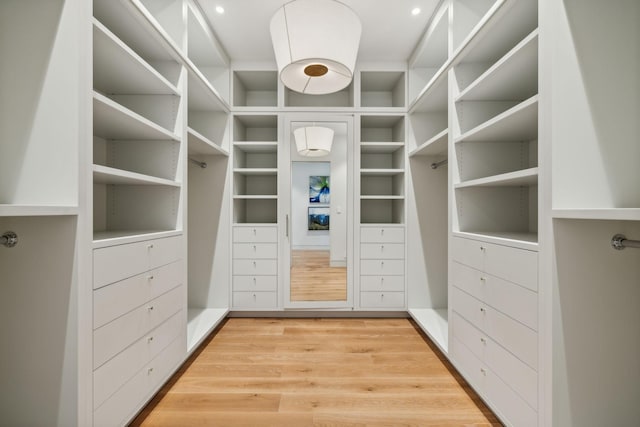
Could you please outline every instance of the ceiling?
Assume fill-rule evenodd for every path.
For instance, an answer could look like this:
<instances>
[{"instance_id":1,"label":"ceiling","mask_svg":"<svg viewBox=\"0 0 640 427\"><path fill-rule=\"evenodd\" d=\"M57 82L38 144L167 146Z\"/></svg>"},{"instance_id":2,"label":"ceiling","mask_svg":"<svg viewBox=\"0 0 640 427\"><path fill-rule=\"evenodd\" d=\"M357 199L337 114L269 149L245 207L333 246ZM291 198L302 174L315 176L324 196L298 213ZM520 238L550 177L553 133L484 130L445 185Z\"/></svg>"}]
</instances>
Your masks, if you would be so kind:
<instances>
[{"instance_id":1,"label":"ceiling","mask_svg":"<svg viewBox=\"0 0 640 427\"><path fill-rule=\"evenodd\" d=\"M358 62L389 62L406 61L410 56L440 0L339 0L353 9L360 18L363 27L358 58ZM220 42L233 62L268 62L276 64L272 46L269 27L271 18L278 8L292 0L198 0ZM411 13L414 8L420 8L421 12L415 16ZM215 9L220 6L225 10L221 15Z\"/></svg>"}]
</instances>

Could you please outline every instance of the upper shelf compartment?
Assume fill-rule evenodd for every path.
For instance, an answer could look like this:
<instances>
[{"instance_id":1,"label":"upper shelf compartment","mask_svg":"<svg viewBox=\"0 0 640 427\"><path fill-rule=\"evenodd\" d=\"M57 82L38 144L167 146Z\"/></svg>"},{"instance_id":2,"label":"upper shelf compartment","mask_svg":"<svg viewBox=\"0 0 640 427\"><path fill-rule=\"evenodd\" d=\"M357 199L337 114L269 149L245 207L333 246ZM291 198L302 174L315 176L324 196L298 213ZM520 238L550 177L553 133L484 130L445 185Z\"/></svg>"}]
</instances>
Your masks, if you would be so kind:
<instances>
[{"instance_id":1,"label":"upper shelf compartment","mask_svg":"<svg viewBox=\"0 0 640 427\"><path fill-rule=\"evenodd\" d=\"M361 71L361 86L360 106L366 108L383 108L387 110L390 108L401 108L405 106L406 79L404 71Z\"/></svg>"},{"instance_id":2,"label":"upper shelf compartment","mask_svg":"<svg viewBox=\"0 0 640 427\"><path fill-rule=\"evenodd\" d=\"M249 70L247 71L234 71L233 76L233 107L277 107L277 94L278 78L277 71Z\"/></svg>"}]
</instances>

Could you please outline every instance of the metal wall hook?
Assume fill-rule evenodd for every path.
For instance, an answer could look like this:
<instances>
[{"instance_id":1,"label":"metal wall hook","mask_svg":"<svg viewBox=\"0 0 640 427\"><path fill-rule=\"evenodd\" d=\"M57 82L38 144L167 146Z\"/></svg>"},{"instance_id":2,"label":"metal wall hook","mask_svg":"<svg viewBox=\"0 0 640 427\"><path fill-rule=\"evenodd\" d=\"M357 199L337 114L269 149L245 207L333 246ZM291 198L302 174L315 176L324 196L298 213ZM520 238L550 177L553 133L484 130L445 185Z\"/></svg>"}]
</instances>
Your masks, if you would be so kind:
<instances>
[{"instance_id":1,"label":"metal wall hook","mask_svg":"<svg viewBox=\"0 0 640 427\"><path fill-rule=\"evenodd\" d=\"M444 160L437 162L431 163L430 167L432 168L430 169L436 169L442 165L446 164L448 163L448 159L444 159Z\"/></svg>"},{"instance_id":2,"label":"metal wall hook","mask_svg":"<svg viewBox=\"0 0 640 427\"><path fill-rule=\"evenodd\" d=\"M189 162L190 161L195 164L196 164L202 168L204 168L203 169L207 167L207 163L206 162L202 162L195 159L189 158Z\"/></svg>"},{"instance_id":3,"label":"metal wall hook","mask_svg":"<svg viewBox=\"0 0 640 427\"><path fill-rule=\"evenodd\" d=\"M628 247L631 248L640 248L640 241L636 240L628 240L623 234L617 234L612 237L611 242L611 246L616 250L622 250Z\"/></svg>"},{"instance_id":4,"label":"metal wall hook","mask_svg":"<svg viewBox=\"0 0 640 427\"><path fill-rule=\"evenodd\" d=\"M0 244L4 245L6 247L11 248L16 246L18 242L18 237L16 233L12 231L7 231L1 236L0 237Z\"/></svg>"}]
</instances>

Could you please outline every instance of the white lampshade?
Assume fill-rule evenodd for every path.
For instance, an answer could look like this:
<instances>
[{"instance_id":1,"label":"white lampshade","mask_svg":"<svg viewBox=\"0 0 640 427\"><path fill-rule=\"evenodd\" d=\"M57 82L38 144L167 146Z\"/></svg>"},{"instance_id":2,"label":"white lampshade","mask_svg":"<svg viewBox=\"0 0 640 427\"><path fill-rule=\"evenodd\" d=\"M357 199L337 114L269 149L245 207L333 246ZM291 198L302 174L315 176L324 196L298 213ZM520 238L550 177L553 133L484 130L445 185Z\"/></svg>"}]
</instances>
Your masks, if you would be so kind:
<instances>
[{"instance_id":1,"label":"white lampshade","mask_svg":"<svg viewBox=\"0 0 640 427\"><path fill-rule=\"evenodd\" d=\"M311 126L307 127L302 127L294 130L294 134L297 150L301 155L309 157L321 157L329 154L331 149L334 133L333 129L325 127L315 126Z\"/></svg>"},{"instance_id":2,"label":"white lampshade","mask_svg":"<svg viewBox=\"0 0 640 427\"><path fill-rule=\"evenodd\" d=\"M359 18L351 8L335 0L296 0L287 3L275 13L271 20L270 29L280 78L285 86L297 92L308 94L326 94L336 92L343 89L349 85L353 76L362 28Z\"/></svg>"}]
</instances>

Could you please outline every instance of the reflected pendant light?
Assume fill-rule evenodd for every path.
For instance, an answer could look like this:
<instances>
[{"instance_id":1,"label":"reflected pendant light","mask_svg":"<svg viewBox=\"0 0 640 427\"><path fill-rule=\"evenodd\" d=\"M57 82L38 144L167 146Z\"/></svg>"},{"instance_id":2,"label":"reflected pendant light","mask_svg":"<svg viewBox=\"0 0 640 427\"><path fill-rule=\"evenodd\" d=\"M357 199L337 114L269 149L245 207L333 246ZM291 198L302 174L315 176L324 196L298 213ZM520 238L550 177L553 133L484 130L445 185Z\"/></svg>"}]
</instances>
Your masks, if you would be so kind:
<instances>
[{"instance_id":1,"label":"reflected pendant light","mask_svg":"<svg viewBox=\"0 0 640 427\"><path fill-rule=\"evenodd\" d=\"M284 85L294 91L306 94L326 94L340 91L349 85L353 76L362 28L359 18L351 8L336 0L294 0L281 7L272 17L270 25L271 36L280 78Z\"/></svg>"},{"instance_id":2,"label":"reflected pendant light","mask_svg":"<svg viewBox=\"0 0 640 427\"><path fill-rule=\"evenodd\" d=\"M331 128L316 126L310 126L306 127L302 127L294 130L294 134L297 150L300 155L311 157L319 157L328 155L330 152L333 140L334 132Z\"/></svg>"}]
</instances>

